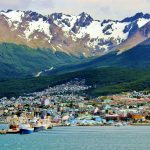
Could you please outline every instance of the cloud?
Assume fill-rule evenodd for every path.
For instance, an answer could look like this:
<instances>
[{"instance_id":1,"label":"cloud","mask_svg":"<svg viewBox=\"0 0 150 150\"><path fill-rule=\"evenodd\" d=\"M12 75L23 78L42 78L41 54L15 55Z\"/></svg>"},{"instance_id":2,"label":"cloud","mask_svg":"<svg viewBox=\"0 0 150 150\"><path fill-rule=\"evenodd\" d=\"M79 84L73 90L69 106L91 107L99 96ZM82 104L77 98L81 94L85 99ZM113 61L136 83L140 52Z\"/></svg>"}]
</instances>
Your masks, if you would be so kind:
<instances>
[{"instance_id":1,"label":"cloud","mask_svg":"<svg viewBox=\"0 0 150 150\"><path fill-rule=\"evenodd\" d=\"M138 12L145 12L150 13L150 9L149 8L150 4L150 0L54 0L53 3L54 3L54 7L50 10L53 12L61 12L65 13L74 14L76 15L84 11L88 13L92 16L97 19L105 19L103 18L110 19L121 19L127 16L129 16L133 15Z\"/></svg>"},{"instance_id":2,"label":"cloud","mask_svg":"<svg viewBox=\"0 0 150 150\"><path fill-rule=\"evenodd\" d=\"M51 1L53 0L0 0L0 8L3 9L12 9L25 10L29 9L31 10L33 9L37 11L45 10L52 7L53 2Z\"/></svg>"},{"instance_id":3,"label":"cloud","mask_svg":"<svg viewBox=\"0 0 150 150\"><path fill-rule=\"evenodd\" d=\"M28 7L28 9L35 11L37 11L43 14L50 14L51 11L53 7L53 0L32 0L32 3L31 1Z\"/></svg>"},{"instance_id":4,"label":"cloud","mask_svg":"<svg viewBox=\"0 0 150 150\"><path fill-rule=\"evenodd\" d=\"M51 8L53 5L53 1L51 0L32 0L32 2L31 2L29 7L31 7L43 9Z\"/></svg>"},{"instance_id":5,"label":"cloud","mask_svg":"<svg viewBox=\"0 0 150 150\"><path fill-rule=\"evenodd\" d=\"M127 16L129 16L133 15L138 12L145 12L150 13L150 9L149 8L150 4L150 0L0 0L0 9L14 9L33 10L41 13L48 14L56 12L62 12L68 14L74 14L76 15L84 11L90 14L93 18L98 19L105 19L103 18L110 19L121 19Z\"/></svg>"},{"instance_id":6,"label":"cloud","mask_svg":"<svg viewBox=\"0 0 150 150\"><path fill-rule=\"evenodd\" d=\"M0 0L0 8L3 9L22 9L27 8L31 0Z\"/></svg>"}]
</instances>

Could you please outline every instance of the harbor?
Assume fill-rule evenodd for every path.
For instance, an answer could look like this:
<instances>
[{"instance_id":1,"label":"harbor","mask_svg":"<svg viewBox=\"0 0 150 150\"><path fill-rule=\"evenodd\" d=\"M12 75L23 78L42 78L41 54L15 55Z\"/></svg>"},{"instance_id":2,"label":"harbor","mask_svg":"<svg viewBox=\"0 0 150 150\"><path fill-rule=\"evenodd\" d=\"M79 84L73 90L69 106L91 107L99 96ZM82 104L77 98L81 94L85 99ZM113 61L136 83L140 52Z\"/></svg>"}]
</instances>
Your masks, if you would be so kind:
<instances>
[{"instance_id":1,"label":"harbor","mask_svg":"<svg viewBox=\"0 0 150 150\"><path fill-rule=\"evenodd\" d=\"M52 129L52 125L49 118L44 119L34 118L31 120L19 120L23 118L18 118L17 116L13 116L10 121L10 124L7 124L8 127L4 129L0 130L0 134L31 134L35 132L38 132L43 131L48 129Z\"/></svg>"},{"instance_id":2,"label":"harbor","mask_svg":"<svg viewBox=\"0 0 150 150\"><path fill-rule=\"evenodd\" d=\"M16 149L22 150L29 149L27 150L32 150L34 149L39 150L44 149L49 150L47 149L60 150L69 150L67 149L76 150L76 149L83 150L90 150L92 149L97 150L101 149L106 150L136 150L149 150L150 148L149 137L150 139L150 127L137 127L133 126L119 127L112 127L114 126L109 127L105 126L100 127L74 126L69 127L55 127L51 130L47 130L39 132L36 132L32 134L28 135L13 134L13 135L8 134L4 135L0 135L0 144L3 149L1 150L18 150ZM4 128L4 125L0 125L0 128Z\"/></svg>"}]
</instances>

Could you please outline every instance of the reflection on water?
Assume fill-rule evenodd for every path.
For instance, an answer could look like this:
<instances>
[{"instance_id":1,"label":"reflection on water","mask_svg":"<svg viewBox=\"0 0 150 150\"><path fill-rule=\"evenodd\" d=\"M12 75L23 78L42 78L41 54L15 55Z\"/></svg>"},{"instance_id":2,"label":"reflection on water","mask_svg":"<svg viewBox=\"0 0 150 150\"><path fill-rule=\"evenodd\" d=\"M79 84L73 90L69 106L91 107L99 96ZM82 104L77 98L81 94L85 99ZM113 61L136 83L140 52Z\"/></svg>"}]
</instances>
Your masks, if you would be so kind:
<instances>
[{"instance_id":1,"label":"reflection on water","mask_svg":"<svg viewBox=\"0 0 150 150\"><path fill-rule=\"evenodd\" d=\"M150 127L132 127L128 126L130 127L60 127L54 128L51 130L44 131L42 132L34 133L30 135L0 135L0 150L150 150ZM4 126L2 127L0 128L4 128Z\"/></svg>"}]
</instances>

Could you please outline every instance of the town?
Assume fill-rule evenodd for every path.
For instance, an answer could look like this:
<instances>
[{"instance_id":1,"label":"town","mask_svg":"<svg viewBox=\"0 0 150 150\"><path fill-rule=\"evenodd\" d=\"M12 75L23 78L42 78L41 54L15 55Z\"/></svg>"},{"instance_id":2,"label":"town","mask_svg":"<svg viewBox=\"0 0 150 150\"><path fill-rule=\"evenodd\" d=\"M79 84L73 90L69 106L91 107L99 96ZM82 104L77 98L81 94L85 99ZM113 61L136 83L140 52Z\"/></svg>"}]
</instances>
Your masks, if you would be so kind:
<instances>
[{"instance_id":1,"label":"town","mask_svg":"<svg viewBox=\"0 0 150 150\"><path fill-rule=\"evenodd\" d=\"M24 116L30 121L36 118L43 118L48 116L51 123L51 126L55 127L56 126L115 126L138 125L150 125L150 94L148 91L144 91L136 92L137 91L130 92L126 92L119 94L95 97L95 98L88 96L83 92L89 89L93 86L88 86L85 84L85 80L81 80L76 78L71 81L52 87L48 87L45 91L31 93L24 96L21 96L17 98L14 97L10 98L4 97L0 99L0 123L10 124L12 118L16 117L20 118L20 117Z\"/></svg>"}]
</instances>

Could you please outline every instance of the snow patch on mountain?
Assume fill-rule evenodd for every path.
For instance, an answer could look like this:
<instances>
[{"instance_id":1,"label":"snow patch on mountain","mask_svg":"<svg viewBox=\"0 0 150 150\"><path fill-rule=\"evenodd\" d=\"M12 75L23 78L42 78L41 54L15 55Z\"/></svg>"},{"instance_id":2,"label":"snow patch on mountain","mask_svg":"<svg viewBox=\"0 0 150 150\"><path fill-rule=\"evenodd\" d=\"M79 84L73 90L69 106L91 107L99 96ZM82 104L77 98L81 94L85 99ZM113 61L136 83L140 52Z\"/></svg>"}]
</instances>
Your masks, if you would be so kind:
<instances>
[{"instance_id":1,"label":"snow patch on mountain","mask_svg":"<svg viewBox=\"0 0 150 150\"><path fill-rule=\"evenodd\" d=\"M55 68L53 67L48 68L50 69L46 69L43 71L41 71L34 75L34 77L39 77L45 72L51 71Z\"/></svg>"},{"instance_id":2,"label":"snow patch on mountain","mask_svg":"<svg viewBox=\"0 0 150 150\"><path fill-rule=\"evenodd\" d=\"M52 36L50 32L50 24L47 22L42 20L44 19L41 18L37 21L35 21L29 22L28 26L24 32L25 33L25 37L29 40L30 40L30 36L35 32L38 31L36 32L41 32L45 34L48 38L48 40L51 40Z\"/></svg>"},{"instance_id":3,"label":"snow patch on mountain","mask_svg":"<svg viewBox=\"0 0 150 150\"><path fill-rule=\"evenodd\" d=\"M41 71L37 73L34 77L39 77L42 73L42 71Z\"/></svg>"},{"instance_id":4,"label":"snow patch on mountain","mask_svg":"<svg viewBox=\"0 0 150 150\"><path fill-rule=\"evenodd\" d=\"M96 21L94 21L87 27L81 28L79 35L78 33L77 36L81 38L85 33L89 34L90 38L103 38L104 35L102 31L103 27L101 26L100 22Z\"/></svg>"},{"instance_id":5,"label":"snow patch on mountain","mask_svg":"<svg viewBox=\"0 0 150 150\"><path fill-rule=\"evenodd\" d=\"M102 52L107 52L117 46L123 42L131 36L140 28L150 21L150 15L148 14L138 13L134 16L126 18L122 21L110 20L102 20L104 21L95 20L89 15L84 12L76 16L74 15L68 15L60 13L55 13L48 16L44 16L35 12L29 11L12 11L10 10L6 12L0 12L0 16L3 16L8 23L10 27L10 31L15 31L16 29L16 34L21 38L27 41L23 42L34 40L39 40L37 39L44 40L39 44L44 44L39 46L37 42L35 46L44 47L46 42L47 47L51 48L55 51L60 50L67 53L66 46L74 54L73 52L77 52L80 48L84 48L84 54L81 50L81 54L86 55L91 54L98 54ZM71 39L69 40L66 43L66 39Z\"/></svg>"},{"instance_id":6,"label":"snow patch on mountain","mask_svg":"<svg viewBox=\"0 0 150 150\"><path fill-rule=\"evenodd\" d=\"M24 12L20 11L10 11L8 12L0 12L0 14L4 15L7 19L8 17L8 22L10 26L14 23L15 28L17 28L22 21L22 19L24 16L25 15Z\"/></svg>"},{"instance_id":7,"label":"snow patch on mountain","mask_svg":"<svg viewBox=\"0 0 150 150\"><path fill-rule=\"evenodd\" d=\"M147 19L142 18L138 19L137 23L139 28L140 28L150 21L150 19Z\"/></svg>"}]
</instances>

